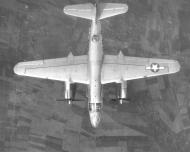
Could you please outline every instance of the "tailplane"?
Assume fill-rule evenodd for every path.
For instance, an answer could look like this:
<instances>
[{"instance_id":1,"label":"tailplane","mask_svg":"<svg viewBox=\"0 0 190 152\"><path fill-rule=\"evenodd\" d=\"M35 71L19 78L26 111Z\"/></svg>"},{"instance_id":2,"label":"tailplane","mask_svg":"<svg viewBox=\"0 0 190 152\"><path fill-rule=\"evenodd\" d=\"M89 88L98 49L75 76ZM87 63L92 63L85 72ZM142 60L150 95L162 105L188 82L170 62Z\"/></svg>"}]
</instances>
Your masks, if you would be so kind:
<instances>
[{"instance_id":1,"label":"tailplane","mask_svg":"<svg viewBox=\"0 0 190 152\"><path fill-rule=\"evenodd\" d=\"M88 19L92 20L95 19L96 14L95 10L94 5L90 3L85 3L87 4L80 4L72 5L68 5L64 7L64 12L65 14L77 17Z\"/></svg>"},{"instance_id":2,"label":"tailplane","mask_svg":"<svg viewBox=\"0 0 190 152\"><path fill-rule=\"evenodd\" d=\"M117 3L98 3L95 5L94 5L90 3L84 3L86 4L69 5L64 7L64 12L65 14L73 16L87 19L92 20L98 20L106 18L117 15L122 14L127 12L128 8L129 7L125 4Z\"/></svg>"},{"instance_id":3,"label":"tailplane","mask_svg":"<svg viewBox=\"0 0 190 152\"><path fill-rule=\"evenodd\" d=\"M128 6L126 4L116 3L100 3L99 10L99 19L102 19L114 16L125 13L128 11Z\"/></svg>"}]
</instances>

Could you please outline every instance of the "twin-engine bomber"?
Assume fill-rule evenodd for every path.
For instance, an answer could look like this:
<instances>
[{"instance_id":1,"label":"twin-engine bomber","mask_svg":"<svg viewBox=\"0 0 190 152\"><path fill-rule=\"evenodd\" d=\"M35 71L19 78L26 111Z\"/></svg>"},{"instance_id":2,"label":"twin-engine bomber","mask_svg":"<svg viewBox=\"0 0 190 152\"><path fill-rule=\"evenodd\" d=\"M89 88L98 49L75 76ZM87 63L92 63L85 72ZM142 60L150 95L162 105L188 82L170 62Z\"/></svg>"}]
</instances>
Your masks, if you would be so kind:
<instances>
[{"instance_id":1,"label":"twin-engine bomber","mask_svg":"<svg viewBox=\"0 0 190 152\"><path fill-rule=\"evenodd\" d=\"M98 127L101 119L101 115L103 104L102 85L115 82L121 84L121 91L120 95L117 99L118 103L122 103L128 100L127 93L127 80L137 79L162 75L175 73L180 70L180 65L178 61L174 60L147 58L124 56L121 51L118 55L104 55L103 51L101 29L101 20L106 18L120 14L126 13L128 11L128 7L126 4L116 3L100 3L96 0L95 4L87 3L83 4L71 5L65 6L63 10L65 14L86 19L91 20L91 26L89 34L89 50L88 55L74 56L70 53L68 57L62 58L40 60L24 62L20 62L14 66L14 72L19 75L49 79L63 81L65 82L65 101L68 101L68 104L76 100L72 95L70 87L72 83L80 83L88 85L88 107L91 124L94 128Z\"/></svg>"}]
</instances>

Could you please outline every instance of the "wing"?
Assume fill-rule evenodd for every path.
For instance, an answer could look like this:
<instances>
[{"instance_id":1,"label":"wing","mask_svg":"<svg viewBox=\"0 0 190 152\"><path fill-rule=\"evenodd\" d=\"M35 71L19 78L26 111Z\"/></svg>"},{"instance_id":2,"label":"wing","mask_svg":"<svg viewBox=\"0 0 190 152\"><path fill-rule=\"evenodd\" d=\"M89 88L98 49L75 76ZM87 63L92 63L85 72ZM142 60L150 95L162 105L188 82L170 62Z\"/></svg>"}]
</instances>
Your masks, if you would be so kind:
<instances>
[{"instance_id":1,"label":"wing","mask_svg":"<svg viewBox=\"0 0 190 152\"><path fill-rule=\"evenodd\" d=\"M48 79L63 81L69 81L74 82L87 84L88 83L87 68L87 57L86 55L82 56L73 56L71 53L68 57L64 58L49 59L45 60L41 60L25 62L21 62L17 64L14 68L14 72L19 75Z\"/></svg>"},{"instance_id":2,"label":"wing","mask_svg":"<svg viewBox=\"0 0 190 152\"><path fill-rule=\"evenodd\" d=\"M109 55L105 55L104 61L102 69L102 84L115 82L119 82L122 80L130 80L156 76L169 74L178 72L180 70L180 66L178 61L174 60L158 59L153 58L149 58L133 57L125 56L121 53L117 56Z\"/></svg>"}]
</instances>

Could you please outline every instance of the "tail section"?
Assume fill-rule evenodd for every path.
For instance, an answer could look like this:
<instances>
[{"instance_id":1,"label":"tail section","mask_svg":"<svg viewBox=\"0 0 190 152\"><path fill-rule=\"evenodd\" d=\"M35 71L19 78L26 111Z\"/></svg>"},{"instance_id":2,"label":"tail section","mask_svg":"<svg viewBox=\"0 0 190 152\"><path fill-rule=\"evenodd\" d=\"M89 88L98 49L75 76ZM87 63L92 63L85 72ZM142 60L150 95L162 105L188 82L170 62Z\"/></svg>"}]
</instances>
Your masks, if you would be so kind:
<instances>
[{"instance_id":1,"label":"tail section","mask_svg":"<svg viewBox=\"0 0 190 152\"><path fill-rule=\"evenodd\" d=\"M116 3L100 3L99 10L100 11L99 14L99 19L102 19L114 16L125 13L128 11L128 6L126 4Z\"/></svg>"},{"instance_id":2,"label":"tail section","mask_svg":"<svg viewBox=\"0 0 190 152\"><path fill-rule=\"evenodd\" d=\"M121 14L126 13L128 9L128 6L126 4L116 3L98 3L94 5L90 3L87 3L85 4L69 5L64 7L64 12L65 14L73 16L87 19L92 20L98 20L110 17Z\"/></svg>"},{"instance_id":3,"label":"tail section","mask_svg":"<svg viewBox=\"0 0 190 152\"><path fill-rule=\"evenodd\" d=\"M65 14L77 17L88 19L92 20L95 19L96 13L95 9L93 4L89 3L85 3L87 4L83 4L69 5L64 7L64 12Z\"/></svg>"}]
</instances>

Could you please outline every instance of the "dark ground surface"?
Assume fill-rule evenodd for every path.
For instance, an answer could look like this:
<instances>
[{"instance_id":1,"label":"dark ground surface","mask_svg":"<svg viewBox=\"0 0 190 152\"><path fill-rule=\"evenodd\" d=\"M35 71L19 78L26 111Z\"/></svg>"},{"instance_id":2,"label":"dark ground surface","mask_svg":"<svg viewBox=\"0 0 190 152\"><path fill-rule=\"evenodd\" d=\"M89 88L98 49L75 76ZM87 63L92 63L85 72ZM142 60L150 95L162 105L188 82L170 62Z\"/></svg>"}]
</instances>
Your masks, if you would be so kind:
<instances>
[{"instance_id":1,"label":"dark ground surface","mask_svg":"<svg viewBox=\"0 0 190 152\"><path fill-rule=\"evenodd\" d=\"M64 84L60 82L19 77L13 74L13 67L18 61L62 57L67 56L70 51L75 55L82 55L87 53L88 49L88 30L90 25L88 21L67 16L62 13L62 8L66 5L87 2L86 0L40 0L36 1L28 0L0 0L0 93L0 151L10 152L25 151L29 152L38 151L56 152L65 151L75 152L76 151L125 151L134 152L138 151L155 152L187 152L190 148L190 132L188 128L190 127L190 109L189 107L190 95L190 22L189 18L190 12L190 2L186 0L108 0L104 2L121 2L129 4L129 10L126 14L107 19L102 21L102 26L104 50L105 54L117 54L121 49L125 55L134 56L153 57L177 59L181 65L181 71L177 74L144 80L137 80L129 82L128 92L132 102L128 104L121 105L113 105L108 102L116 93L116 84L111 84L104 86L104 111L102 123L99 128L95 130L91 128L85 103L78 103L70 108L67 104L56 102L55 98L63 96L64 90ZM77 96L81 97L85 96L86 87L82 85L77 85Z\"/></svg>"}]
</instances>

